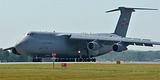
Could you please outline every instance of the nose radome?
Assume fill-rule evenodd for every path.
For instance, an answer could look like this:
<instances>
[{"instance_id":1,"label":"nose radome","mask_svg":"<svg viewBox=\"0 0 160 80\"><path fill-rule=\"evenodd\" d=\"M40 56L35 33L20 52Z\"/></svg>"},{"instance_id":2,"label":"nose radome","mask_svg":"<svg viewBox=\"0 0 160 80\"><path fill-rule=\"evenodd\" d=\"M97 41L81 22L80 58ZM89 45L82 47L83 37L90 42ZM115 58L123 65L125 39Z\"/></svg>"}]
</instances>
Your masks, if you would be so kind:
<instances>
[{"instance_id":1,"label":"nose radome","mask_svg":"<svg viewBox=\"0 0 160 80\"><path fill-rule=\"evenodd\" d=\"M26 51L27 47L28 43L29 45L28 39L22 39L22 40L18 42L15 46L16 50L20 53L24 53Z\"/></svg>"}]
</instances>

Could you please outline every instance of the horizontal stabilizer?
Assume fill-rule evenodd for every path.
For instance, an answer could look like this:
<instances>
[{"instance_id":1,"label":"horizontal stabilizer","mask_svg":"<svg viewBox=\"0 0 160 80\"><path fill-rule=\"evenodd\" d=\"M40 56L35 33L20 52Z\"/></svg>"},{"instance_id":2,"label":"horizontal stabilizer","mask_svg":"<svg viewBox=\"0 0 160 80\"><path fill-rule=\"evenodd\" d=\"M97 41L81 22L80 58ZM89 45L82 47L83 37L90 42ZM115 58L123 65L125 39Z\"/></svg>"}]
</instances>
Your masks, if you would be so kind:
<instances>
[{"instance_id":1,"label":"horizontal stabilizer","mask_svg":"<svg viewBox=\"0 0 160 80\"><path fill-rule=\"evenodd\" d=\"M107 13L112 12L124 9L133 11L138 10L159 10L157 9L145 8L132 8L122 7L117 8L119 9L115 9L111 10L105 12Z\"/></svg>"}]
</instances>

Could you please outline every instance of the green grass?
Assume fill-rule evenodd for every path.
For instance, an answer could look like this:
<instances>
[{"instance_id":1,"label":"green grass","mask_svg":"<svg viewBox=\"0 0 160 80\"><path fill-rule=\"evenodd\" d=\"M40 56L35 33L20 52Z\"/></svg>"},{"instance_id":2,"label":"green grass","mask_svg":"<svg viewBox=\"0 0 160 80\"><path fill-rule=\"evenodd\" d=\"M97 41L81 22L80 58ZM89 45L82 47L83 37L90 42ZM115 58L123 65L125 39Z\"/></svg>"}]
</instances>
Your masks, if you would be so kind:
<instances>
[{"instance_id":1,"label":"green grass","mask_svg":"<svg viewBox=\"0 0 160 80\"><path fill-rule=\"evenodd\" d=\"M0 80L160 80L160 64L119 64L121 65L115 64L100 64L88 63L90 64L82 63L77 63L75 64L68 64L68 66L65 70L63 67L62 69L60 64L56 64L54 69L52 68L52 64L1 64L0 67Z\"/></svg>"}]
</instances>

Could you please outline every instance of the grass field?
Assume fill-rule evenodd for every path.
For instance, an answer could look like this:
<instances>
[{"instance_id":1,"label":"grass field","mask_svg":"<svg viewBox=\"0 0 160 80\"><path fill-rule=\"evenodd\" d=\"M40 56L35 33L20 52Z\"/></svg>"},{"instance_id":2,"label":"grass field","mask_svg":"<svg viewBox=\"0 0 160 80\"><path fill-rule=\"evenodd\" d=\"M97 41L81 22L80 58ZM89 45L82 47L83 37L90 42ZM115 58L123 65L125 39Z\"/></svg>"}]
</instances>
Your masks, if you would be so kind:
<instances>
[{"instance_id":1,"label":"grass field","mask_svg":"<svg viewBox=\"0 0 160 80\"><path fill-rule=\"evenodd\" d=\"M61 66L60 64L56 64L54 69L52 68L52 64L1 64L0 67L0 80L160 80L160 64L102 64L88 63L90 64L82 63L75 63L73 64L68 64L68 66L65 70L65 68L61 68Z\"/></svg>"}]
</instances>

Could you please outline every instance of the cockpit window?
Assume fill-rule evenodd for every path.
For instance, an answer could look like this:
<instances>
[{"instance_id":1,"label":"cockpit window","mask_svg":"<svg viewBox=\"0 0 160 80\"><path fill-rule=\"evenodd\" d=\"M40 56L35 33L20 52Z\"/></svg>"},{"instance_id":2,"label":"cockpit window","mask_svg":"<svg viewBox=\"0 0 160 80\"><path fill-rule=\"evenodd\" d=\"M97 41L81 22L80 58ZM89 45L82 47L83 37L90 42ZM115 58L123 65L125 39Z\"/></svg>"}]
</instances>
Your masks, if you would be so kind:
<instances>
[{"instance_id":1,"label":"cockpit window","mask_svg":"<svg viewBox=\"0 0 160 80\"><path fill-rule=\"evenodd\" d=\"M26 36L29 36L30 34L31 33L27 33Z\"/></svg>"},{"instance_id":2,"label":"cockpit window","mask_svg":"<svg viewBox=\"0 0 160 80\"><path fill-rule=\"evenodd\" d=\"M25 36L32 36L34 34L30 32L28 33L26 33Z\"/></svg>"}]
</instances>

